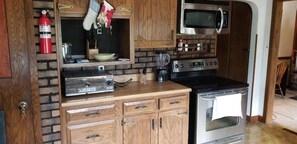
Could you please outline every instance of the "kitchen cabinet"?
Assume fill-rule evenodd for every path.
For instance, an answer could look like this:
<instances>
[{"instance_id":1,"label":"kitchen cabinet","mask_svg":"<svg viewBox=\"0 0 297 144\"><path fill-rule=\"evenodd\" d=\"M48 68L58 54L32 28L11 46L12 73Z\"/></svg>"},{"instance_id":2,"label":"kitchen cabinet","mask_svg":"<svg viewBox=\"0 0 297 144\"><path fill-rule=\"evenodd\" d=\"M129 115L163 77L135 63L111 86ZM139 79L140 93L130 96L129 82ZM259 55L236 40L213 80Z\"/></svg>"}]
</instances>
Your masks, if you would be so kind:
<instances>
[{"instance_id":1,"label":"kitchen cabinet","mask_svg":"<svg viewBox=\"0 0 297 144\"><path fill-rule=\"evenodd\" d=\"M83 29L82 25L84 18L87 13L89 5L89 0L56 0L55 3L58 9L55 14L55 24L57 28L57 42L58 52L60 59L60 68L85 67L92 66L113 65L130 64L134 63L134 53L133 26L133 20L134 22L133 14L132 5L130 0L117 1L113 0L109 2L115 7L115 12L112 18L112 29L108 29L104 28L91 31L87 31ZM91 59L88 59L88 62L82 63L81 64L80 59L86 59L89 53L88 50L89 48L87 42L88 34L94 34L97 41L98 49L99 53L115 53L118 58L124 58L124 61L122 61L115 59L107 61L99 61ZM64 55L67 52L63 51L63 43L71 43L71 57L75 60L66 60Z\"/></svg>"},{"instance_id":2,"label":"kitchen cabinet","mask_svg":"<svg viewBox=\"0 0 297 144\"><path fill-rule=\"evenodd\" d=\"M67 17L84 17L86 14L88 10L89 6L89 1L91 0L57 0L58 9L62 16ZM131 0L107 0L116 10L115 14L113 15L117 16L117 15L122 13L123 12L127 12L131 13L132 11L132 7ZM99 1L103 1L101 0L96 0Z\"/></svg>"},{"instance_id":3,"label":"kitchen cabinet","mask_svg":"<svg viewBox=\"0 0 297 144\"><path fill-rule=\"evenodd\" d=\"M117 141L117 136L116 129L117 125L116 114L116 107L115 103L104 103L100 104L90 105L62 108L62 125L64 125L62 132L63 137L64 135L63 143L67 144L77 144L94 143L111 144L115 144Z\"/></svg>"},{"instance_id":4,"label":"kitchen cabinet","mask_svg":"<svg viewBox=\"0 0 297 144\"><path fill-rule=\"evenodd\" d=\"M176 23L177 1L175 0L134 0L133 11L134 9L134 32L135 48L161 48L176 47Z\"/></svg>"},{"instance_id":5,"label":"kitchen cabinet","mask_svg":"<svg viewBox=\"0 0 297 144\"><path fill-rule=\"evenodd\" d=\"M177 109L179 110L175 110L160 112L159 115L159 144L187 144L188 142L188 117L189 117L187 109Z\"/></svg>"},{"instance_id":6,"label":"kitchen cabinet","mask_svg":"<svg viewBox=\"0 0 297 144\"><path fill-rule=\"evenodd\" d=\"M147 114L143 115L131 116L124 118L122 123L123 125L123 144L157 144L157 127L156 129L157 116L154 112L153 114Z\"/></svg>"},{"instance_id":7,"label":"kitchen cabinet","mask_svg":"<svg viewBox=\"0 0 297 144\"><path fill-rule=\"evenodd\" d=\"M129 109L134 113L126 113L125 107L129 104L124 103L124 118L122 122L123 128L124 129L123 138L124 144L137 144L141 143L150 144L188 144L188 95L184 94L180 95L168 95L165 97L160 97L158 100L159 109L156 108L154 99L150 100L136 101L131 101L129 105L134 104L133 109ZM129 115L134 114L133 116L125 116L125 114ZM156 109L155 112L151 110Z\"/></svg>"},{"instance_id":8,"label":"kitchen cabinet","mask_svg":"<svg viewBox=\"0 0 297 144\"><path fill-rule=\"evenodd\" d=\"M104 142L110 144L188 144L188 122L189 100L189 93L190 89L172 82L159 83L152 81L148 81L148 85L144 86L138 82L133 82L125 87L121 87L111 93L104 93L84 96L63 98L61 106L62 136L62 141L66 144L72 142L85 143L96 142Z\"/></svg>"}]
</instances>

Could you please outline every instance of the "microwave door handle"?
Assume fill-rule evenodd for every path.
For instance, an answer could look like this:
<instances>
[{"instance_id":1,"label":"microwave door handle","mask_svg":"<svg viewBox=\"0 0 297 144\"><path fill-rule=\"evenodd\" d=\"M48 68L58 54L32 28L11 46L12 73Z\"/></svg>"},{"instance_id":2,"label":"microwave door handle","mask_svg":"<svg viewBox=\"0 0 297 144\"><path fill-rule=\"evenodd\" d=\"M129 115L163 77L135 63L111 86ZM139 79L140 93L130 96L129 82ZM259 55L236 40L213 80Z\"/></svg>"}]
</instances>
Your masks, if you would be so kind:
<instances>
[{"instance_id":1,"label":"microwave door handle","mask_svg":"<svg viewBox=\"0 0 297 144\"><path fill-rule=\"evenodd\" d=\"M218 8L218 12L219 10L221 14L221 20L220 27L218 30L216 27L216 30L218 34L221 33L221 29L222 31L224 17L222 8Z\"/></svg>"}]
</instances>

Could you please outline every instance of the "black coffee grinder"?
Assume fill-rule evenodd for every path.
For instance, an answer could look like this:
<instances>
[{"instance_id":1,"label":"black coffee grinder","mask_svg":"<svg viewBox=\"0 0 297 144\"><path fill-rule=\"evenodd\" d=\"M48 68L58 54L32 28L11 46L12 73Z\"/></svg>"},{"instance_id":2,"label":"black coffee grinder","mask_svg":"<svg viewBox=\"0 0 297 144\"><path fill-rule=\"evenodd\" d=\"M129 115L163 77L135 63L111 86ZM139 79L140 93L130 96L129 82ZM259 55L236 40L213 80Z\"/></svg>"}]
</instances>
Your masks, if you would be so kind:
<instances>
[{"instance_id":1,"label":"black coffee grinder","mask_svg":"<svg viewBox=\"0 0 297 144\"><path fill-rule=\"evenodd\" d=\"M169 54L164 51L158 51L155 53L156 59L156 66L157 66L155 70L155 80L158 82L163 82L168 80L168 70L167 66L170 61L170 58Z\"/></svg>"}]
</instances>

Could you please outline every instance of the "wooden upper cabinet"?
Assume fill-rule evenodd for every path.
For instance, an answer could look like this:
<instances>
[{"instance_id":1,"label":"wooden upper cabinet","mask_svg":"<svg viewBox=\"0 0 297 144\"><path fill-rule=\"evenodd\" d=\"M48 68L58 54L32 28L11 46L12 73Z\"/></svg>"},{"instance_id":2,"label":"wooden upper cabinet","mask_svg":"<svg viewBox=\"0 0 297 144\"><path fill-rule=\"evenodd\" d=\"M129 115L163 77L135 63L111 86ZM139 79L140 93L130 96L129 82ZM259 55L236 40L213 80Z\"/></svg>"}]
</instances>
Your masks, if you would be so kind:
<instances>
[{"instance_id":1,"label":"wooden upper cabinet","mask_svg":"<svg viewBox=\"0 0 297 144\"><path fill-rule=\"evenodd\" d=\"M134 30L135 36L134 34L135 44L136 48L162 48L175 47L176 41L176 22L177 0L134 0L133 11L134 9Z\"/></svg>"},{"instance_id":2,"label":"wooden upper cabinet","mask_svg":"<svg viewBox=\"0 0 297 144\"><path fill-rule=\"evenodd\" d=\"M57 6L58 8L58 10L61 16L70 17L84 17L86 14L88 10L89 4L89 0L58 0Z\"/></svg>"},{"instance_id":3,"label":"wooden upper cabinet","mask_svg":"<svg viewBox=\"0 0 297 144\"><path fill-rule=\"evenodd\" d=\"M88 10L89 6L89 1L91 0L58 0L58 8L59 12L62 16L69 17L84 17L86 14ZM115 9L116 10L114 14L114 16L120 15L124 15L131 14L132 12L131 0L107 0ZM97 0L99 2L103 0Z\"/></svg>"}]
</instances>

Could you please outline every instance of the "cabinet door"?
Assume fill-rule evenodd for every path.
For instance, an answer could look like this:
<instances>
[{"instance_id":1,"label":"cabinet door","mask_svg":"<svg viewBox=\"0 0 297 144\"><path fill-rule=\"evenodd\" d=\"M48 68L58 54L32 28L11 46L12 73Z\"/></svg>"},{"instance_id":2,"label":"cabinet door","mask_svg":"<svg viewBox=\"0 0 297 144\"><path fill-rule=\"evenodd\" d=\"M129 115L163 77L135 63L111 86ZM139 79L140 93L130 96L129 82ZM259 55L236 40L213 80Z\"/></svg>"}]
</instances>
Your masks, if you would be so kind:
<instances>
[{"instance_id":1,"label":"cabinet door","mask_svg":"<svg viewBox=\"0 0 297 144\"><path fill-rule=\"evenodd\" d=\"M78 17L84 17L86 14L88 10L89 4L89 0L58 0L58 9L61 16L65 16Z\"/></svg>"},{"instance_id":2,"label":"cabinet door","mask_svg":"<svg viewBox=\"0 0 297 144\"><path fill-rule=\"evenodd\" d=\"M180 109L178 110L174 110L162 112L159 113L159 144L187 144L188 142L188 110L186 109Z\"/></svg>"},{"instance_id":3,"label":"cabinet door","mask_svg":"<svg viewBox=\"0 0 297 144\"><path fill-rule=\"evenodd\" d=\"M167 47L175 47L176 29L176 10L177 0L134 0L134 10L135 40L135 44L136 48L146 48Z\"/></svg>"},{"instance_id":4,"label":"cabinet door","mask_svg":"<svg viewBox=\"0 0 297 144\"><path fill-rule=\"evenodd\" d=\"M115 144L116 142L116 122L113 118L113 120L108 120L91 123L89 123L78 125L68 126L67 129L67 135L68 143L71 144L99 144L97 143L104 144Z\"/></svg>"},{"instance_id":5,"label":"cabinet door","mask_svg":"<svg viewBox=\"0 0 297 144\"><path fill-rule=\"evenodd\" d=\"M122 122L123 128L123 143L126 144L157 144L157 128L156 126L157 114L147 114L145 115L133 116L125 118L124 119Z\"/></svg>"}]
</instances>

